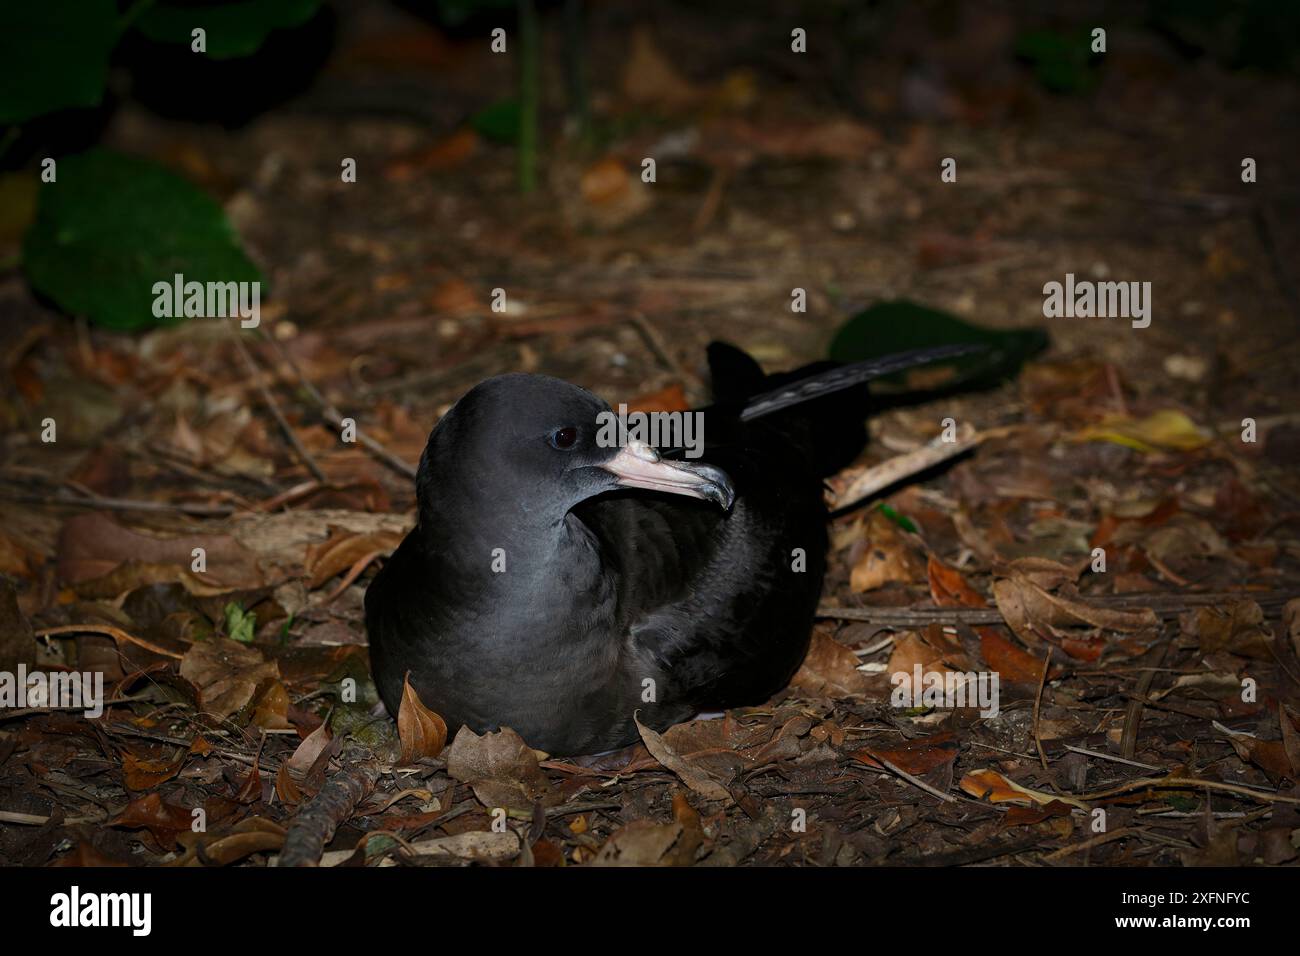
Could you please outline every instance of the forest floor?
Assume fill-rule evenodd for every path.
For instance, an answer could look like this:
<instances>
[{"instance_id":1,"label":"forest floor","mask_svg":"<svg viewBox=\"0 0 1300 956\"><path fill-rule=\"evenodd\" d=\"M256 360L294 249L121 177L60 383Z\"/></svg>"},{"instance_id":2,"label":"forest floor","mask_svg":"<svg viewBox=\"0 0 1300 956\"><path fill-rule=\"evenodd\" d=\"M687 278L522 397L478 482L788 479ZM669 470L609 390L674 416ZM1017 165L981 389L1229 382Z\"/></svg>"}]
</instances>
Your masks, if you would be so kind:
<instances>
[{"instance_id":1,"label":"forest floor","mask_svg":"<svg viewBox=\"0 0 1300 956\"><path fill-rule=\"evenodd\" d=\"M547 124L539 189L517 194L514 149L485 142L464 123L510 80L481 40L453 40L382 14L357 21L311 92L236 129L182 124L125 103L106 132L107 144L163 160L217 195L270 283L261 332L236 340L225 323L195 322L135 336L97 330L53 312L12 272L0 278L6 328L0 511L0 659L104 673L110 704L100 719L42 706L0 710L0 861L13 864L267 864L302 806L325 786L374 771L377 784L334 835L326 863L1175 865L1295 863L1300 853L1300 417L1297 399L1300 194L1279 185L1290 161L1276 117L1296 114L1296 90L1178 59L1153 41L1110 54L1100 88L1081 98L1047 95L1015 64L988 61L1002 34L944 47L919 24L902 24L887 51L847 73L861 101L840 103L814 61L795 70L760 55L761 29L711 33L682 10L633 24L602 12L591 57L597 135L582 144ZM1046 328L1052 345L1003 386L882 412L859 470L929 442L947 417L985 433L975 449L833 520L831 568L809 658L790 689L766 704L687 724L616 754L580 760L536 754L508 733L458 741L440 756L400 765L389 720L374 717L361 607L365 587L413 519L412 464L439 415L476 380L508 370L542 371L646 408L707 400L704 345L725 338L776 371L824 356L833 331L861 307L908 298L990 328ZM1043 283L1084 278L1151 281L1154 321L1043 317ZM891 674L998 672L999 709L891 706ZM373 748L375 762L339 759L347 731ZM916 66L908 50L933 50L947 82ZM547 116L562 111L560 77L547 75ZM353 418L364 442L341 443L337 419ZM638 177L645 155L659 156L655 184ZM47 416L60 423L55 445L37 438ZM1243 157L1257 160L1259 183L1241 183ZM940 181L941 159L957 158L957 183ZM340 182L341 158L357 159L357 182ZM377 115L363 104L394 99L410 105ZM495 806L510 806L504 833L493 829ZM791 311L793 289L807 290L807 312Z\"/></svg>"}]
</instances>

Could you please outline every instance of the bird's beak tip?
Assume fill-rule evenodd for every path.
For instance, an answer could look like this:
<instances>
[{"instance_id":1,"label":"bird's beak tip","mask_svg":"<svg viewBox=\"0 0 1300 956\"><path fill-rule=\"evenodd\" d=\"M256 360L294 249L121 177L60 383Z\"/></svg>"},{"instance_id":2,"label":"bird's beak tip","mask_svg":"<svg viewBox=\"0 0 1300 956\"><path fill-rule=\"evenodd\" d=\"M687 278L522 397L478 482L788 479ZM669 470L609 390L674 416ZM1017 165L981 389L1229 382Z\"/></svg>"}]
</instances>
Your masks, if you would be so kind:
<instances>
[{"instance_id":1,"label":"bird's beak tip","mask_svg":"<svg viewBox=\"0 0 1300 956\"><path fill-rule=\"evenodd\" d=\"M730 478L722 469L703 463L664 460L652 449L639 443L634 444L621 448L615 456L601 466L606 471L615 476L617 486L625 488L638 488L694 497L711 502L729 513L735 501L735 488Z\"/></svg>"}]
</instances>

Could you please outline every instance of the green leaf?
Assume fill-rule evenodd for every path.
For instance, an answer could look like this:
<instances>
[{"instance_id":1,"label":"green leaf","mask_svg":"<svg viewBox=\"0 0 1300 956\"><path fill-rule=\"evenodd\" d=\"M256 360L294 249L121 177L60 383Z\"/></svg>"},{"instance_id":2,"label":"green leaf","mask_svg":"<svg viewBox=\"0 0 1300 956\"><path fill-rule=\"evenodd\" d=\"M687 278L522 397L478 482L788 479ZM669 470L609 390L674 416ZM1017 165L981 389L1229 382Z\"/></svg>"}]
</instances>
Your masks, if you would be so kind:
<instances>
[{"instance_id":1,"label":"green leaf","mask_svg":"<svg viewBox=\"0 0 1300 956\"><path fill-rule=\"evenodd\" d=\"M915 524L907 517L885 503L881 502L876 506L883 515L902 529L911 533L917 533L918 530Z\"/></svg>"},{"instance_id":2,"label":"green leaf","mask_svg":"<svg viewBox=\"0 0 1300 956\"><path fill-rule=\"evenodd\" d=\"M503 145L516 145L519 141L521 107L518 99L510 98L492 104L471 116L468 124L487 141Z\"/></svg>"},{"instance_id":3,"label":"green leaf","mask_svg":"<svg viewBox=\"0 0 1300 956\"><path fill-rule=\"evenodd\" d=\"M113 0L40 0L36 2L5 0L0 5L0 63L5 77L0 86L0 123L19 123L56 110L97 106L102 100L110 53L117 39L117 11Z\"/></svg>"},{"instance_id":4,"label":"green leaf","mask_svg":"<svg viewBox=\"0 0 1300 956\"><path fill-rule=\"evenodd\" d=\"M224 608L225 626L226 633L230 638L243 643L250 643L254 640L256 623L256 612L246 611L238 604L234 602L226 603Z\"/></svg>"},{"instance_id":5,"label":"green leaf","mask_svg":"<svg viewBox=\"0 0 1300 956\"><path fill-rule=\"evenodd\" d=\"M188 3L173 0L150 7L136 22L141 33L155 41L190 46L193 40L192 31L197 28L205 29L206 55L217 60L249 56L259 49L273 30L299 26L311 19L319 7L321 0L240 0L214 5L210 3Z\"/></svg>"},{"instance_id":6,"label":"green leaf","mask_svg":"<svg viewBox=\"0 0 1300 956\"><path fill-rule=\"evenodd\" d=\"M990 385L1015 374L1025 360L1045 348L1048 342L1046 333L1040 329L1000 331L978 327L947 313L904 300L876 304L852 317L836 333L830 349L830 358L843 362L862 361L913 349L950 344L977 344L986 346L986 351L946 361L958 371L956 380L940 387ZM885 377L882 381L903 387L912 371Z\"/></svg>"},{"instance_id":7,"label":"green leaf","mask_svg":"<svg viewBox=\"0 0 1300 956\"><path fill-rule=\"evenodd\" d=\"M179 322L180 318L162 319L153 316L154 284L183 273L187 282L262 282L261 274L243 253L237 236L217 203L194 185L153 162L100 149L58 160L57 182L41 185L37 216L23 243L23 265L31 285L66 311L114 329L128 330Z\"/></svg>"}]
</instances>

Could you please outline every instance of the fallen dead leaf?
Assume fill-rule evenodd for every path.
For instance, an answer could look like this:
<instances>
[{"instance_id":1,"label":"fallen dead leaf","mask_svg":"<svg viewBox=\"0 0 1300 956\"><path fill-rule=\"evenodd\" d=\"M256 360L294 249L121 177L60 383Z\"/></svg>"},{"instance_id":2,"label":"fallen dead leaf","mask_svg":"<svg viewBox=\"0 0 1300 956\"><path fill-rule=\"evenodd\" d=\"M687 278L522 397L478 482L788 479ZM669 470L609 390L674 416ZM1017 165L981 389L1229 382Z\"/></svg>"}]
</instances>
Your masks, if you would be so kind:
<instances>
[{"instance_id":1,"label":"fallen dead leaf","mask_svg":"<svg viewBox=\"0 0 1300 956\"><path fill-rule=\"evenodd\" d=\"M994 803L1010 802L1024 804L1034 803L1048 805L1054 802L1062 802L1087 810L1087 805L1071 797L1034 790L1022 786L1011 781L996 771L988 768L964 775L960 783L961 789L977 799L986 799Z\"/></svg>"},{"instance_id":2,"label":"fallen dead leaf","mask_svg":"<svg viewBox=\"0 0 1300 956\"><path fill-rule=\"evenodd\" d=\"M199 709L219 720L229 717L248 704L263 681L280 678L277 662L265 660L260 650L223 637L195 643L184 656L179 667L180 674L200 691Z\"/></svg>"},{"instance_id":3,"label":"fallen dead leaf","mask_svg":"<svg viewBox=\"0 0 1300 956\"><path fill-rule=\"evenodd\" d=\"M642 724L634 714L634 720L646 747L659 763L676 775L694 791L711 800L719 800L728 801L732 799L728 790L715 776L703 767L684 758L671 749L660 734Z\"/></svg>"},{"instance_id":4,"label":"fallen dead leaf","mask_svg":"<svg viewBox=\"0 0 1300 956\"><path fill-rule=\"evenodd\" d=\"M536 753L510 727L480 736L464 725L458 732L446 754L447 772L454 779L470 785L479 801L486 807L530 811L535 804L551 805L558 799L540 768Z\"/></svg>"},{"instance_id":5,"label":"fallen dead leaf","mask_svg":"<svg viewBox=\"0 0 1300 956\"><path fill-rule=\"evenodd\" d=\"M399 708L397 725L401 748L400 764L406 766L413 764L421 758L437 758L446 745L448 730L446 723L441 716L425 707L414 689L409 684L409 672L404 680L403 693Z\"/></svg>"}]
</instances>

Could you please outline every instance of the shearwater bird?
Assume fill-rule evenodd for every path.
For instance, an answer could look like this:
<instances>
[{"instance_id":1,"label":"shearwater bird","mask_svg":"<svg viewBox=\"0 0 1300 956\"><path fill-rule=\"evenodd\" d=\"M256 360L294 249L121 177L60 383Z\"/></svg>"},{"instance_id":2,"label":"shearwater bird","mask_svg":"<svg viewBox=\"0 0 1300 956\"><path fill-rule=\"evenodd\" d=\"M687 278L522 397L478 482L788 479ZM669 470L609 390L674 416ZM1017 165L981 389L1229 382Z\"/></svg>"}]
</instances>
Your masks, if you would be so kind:
<instances>
[{"instance_id":1,"label":"shearwater bird","mask_svg":"<svg viewBox=\"0 0 1300 956\"><path fill-rule=\"evenodd\" d=\"M597 441L607 403L580 387L554 378L520 373L495 376L470 389L443 417L430 434L416 477L418 522L371 583L364 599L373 675L386 707L396 716L406 674L424 704L444 717L450 730L512 728L532 747L567 756L608 751L638 739L633 714L659 730L704 711L760 703L787 685L807 651L823 578L827 537L822 478L849 464L864 446L868 379L970 351L959 346L922 349L853 365L818 364L771 377L740 349L716 342L708 348L715 403L701 410L703 453L695 460L633 440Z\"/></svg>"}]
</instances>

